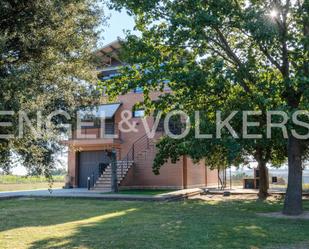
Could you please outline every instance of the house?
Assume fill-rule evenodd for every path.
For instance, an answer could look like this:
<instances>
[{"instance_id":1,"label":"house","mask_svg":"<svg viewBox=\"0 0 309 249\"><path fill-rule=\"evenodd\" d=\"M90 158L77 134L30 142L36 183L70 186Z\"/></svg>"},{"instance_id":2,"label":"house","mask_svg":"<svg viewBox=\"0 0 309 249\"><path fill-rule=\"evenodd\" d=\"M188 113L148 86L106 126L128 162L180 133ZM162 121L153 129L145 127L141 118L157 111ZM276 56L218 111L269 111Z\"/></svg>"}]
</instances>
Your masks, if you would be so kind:
<instances>
[{"instance_id":1,"label":"house","mask_svg":"<svg viewBox=\"0 0 309 249\"><path fill-rule=\"evenodd\" d=\"M119 96L116 102L102 105L96 107L89 112L95 120L94 124L89 125L85 124L82 125L81 131L73 131L73 136L67 143L69 147L68 165L69 183L72 187L87 187L87 180L90 179L90 184L96 189L111 189L111 157L112 153L116 153L117 164L118 168L118 182L120 187L125 188L164 188L179 189L195 187L201 187L217 185L218 181L218 175L217 171L212 171L201 162L195 166L190 157L184 156L175 164L168 162L161 168L160 175L154 175L152 171L152 166L156 151L155 143L163 134L161 129L158 129L154 138L149 138L141 118L144 116L144 111L135 107L138 102L143 101L143 90L137 87L135 90L127 94ZM122 63L118 58L117 54L120 48L119 42L114 42L102 48L99 52L103 68L99 70L99 77L104 79L115 75ZM134 127L137 131L124 132L119 129L119 125L123 119L123 111L133 115L129 122L134 123ZM152 127L155 117L147 117L147 124ZM101 125L100 120L104 112L105 122L104 129L100 129ZM81 118L85 121L89 121L89 113L82 113ZM155 100L163 92L154 92L151 97ZM164 91L169 92L168 88Z\"/></svg>"}]
</instances>

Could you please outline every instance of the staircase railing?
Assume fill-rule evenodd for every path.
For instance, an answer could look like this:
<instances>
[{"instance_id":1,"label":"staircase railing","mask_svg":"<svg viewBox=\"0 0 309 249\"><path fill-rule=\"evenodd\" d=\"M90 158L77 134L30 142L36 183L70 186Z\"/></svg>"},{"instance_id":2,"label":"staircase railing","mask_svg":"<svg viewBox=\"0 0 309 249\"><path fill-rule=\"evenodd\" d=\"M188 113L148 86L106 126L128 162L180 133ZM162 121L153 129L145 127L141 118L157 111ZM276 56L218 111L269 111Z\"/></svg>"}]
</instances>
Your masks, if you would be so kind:
<instances>
[{"instance_id":1,"label":"staircase railing","mask_svg":"<svg viewBox=\"0 0 309 249\"><path fill-rule=\"evenodd\" d=\"M134 142L127 153L125 157L123 157L121 161L116 161L117 167L117 175L121 177L117 179L121 181L119 181L120 183L123 180L127 173L129 169L134 163L136 157L138 153L143 150L151 148L150 147L150 141L153 141L149 137L147 133L142 136L136 140ZM107 167L106 165L104 168L99 166L100 174L102 177ZM118 170L120 167L120 176ZM111 167L111 164L108 165Z\"/></svg>"},{"instance_id":2,"label":"staircase railing","mask_svg":"<svg viewBox=\"0 0 309 249\"><path fill-rule=\"evenodd\" d=\"M147 133L145 134L136 140L134 142L126 155L122 160L121 167L121 177L124 177L124 166L126 166L128 168L130 164L134 163L134 161L137 155L141 150L145 149L149 149L150 145L150 139Z\"/></svg>"}]
</instances>

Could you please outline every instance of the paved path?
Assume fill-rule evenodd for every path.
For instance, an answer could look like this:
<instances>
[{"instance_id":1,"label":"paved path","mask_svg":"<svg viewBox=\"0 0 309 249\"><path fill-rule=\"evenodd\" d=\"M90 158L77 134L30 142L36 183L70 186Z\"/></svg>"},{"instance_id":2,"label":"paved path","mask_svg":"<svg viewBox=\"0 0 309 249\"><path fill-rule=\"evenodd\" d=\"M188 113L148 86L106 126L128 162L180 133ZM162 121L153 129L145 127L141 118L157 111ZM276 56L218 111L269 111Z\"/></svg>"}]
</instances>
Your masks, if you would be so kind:
<instances>
[{"instance_id":1,"label":"paved path","mask_svg":"<svg viewBox=\"0 0 309 249\"><path fill-rule=\"evenodd\" d=\"M175 191L170 192L153 196L141 195L117 194L104 193L103 191L92 191L94 190L89 191L86 189L53 189L51 193L47 190L34 190L20 191L0 192L0 200L13 198L32 197L50 197L73 198L90 198L94 199L115 200L130 200L153 201L166 201L186 198L190 196L200 194L201 190L197 188L195 189L190 189Z\"/></svg>"}]
</instances>

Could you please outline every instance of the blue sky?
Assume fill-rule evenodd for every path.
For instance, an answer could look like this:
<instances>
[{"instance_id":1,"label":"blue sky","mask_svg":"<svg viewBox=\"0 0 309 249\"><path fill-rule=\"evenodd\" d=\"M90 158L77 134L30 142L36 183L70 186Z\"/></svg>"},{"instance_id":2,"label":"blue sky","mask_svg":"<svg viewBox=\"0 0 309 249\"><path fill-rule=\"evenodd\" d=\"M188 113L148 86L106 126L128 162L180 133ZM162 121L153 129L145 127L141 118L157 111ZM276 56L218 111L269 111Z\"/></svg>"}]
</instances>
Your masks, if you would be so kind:
<instances>
[{"instance_id":1,"label":"blue sky","mask_svg":"<svg viewBox=\"0 0 309 249\"><path fill-rule=\"evenodd\" d=\"M123 38L125 38L125 32L123 31L128 30L133 31L134 25L134 21L133 17L129 16L126 12L127 11L123 10L121 12L113 11L115 10L110 10L106 7L104 7L104 11L106 16L110 16L110 17L107 21L107 26L104 27L104 31L102 34L102 38L100 41L99 46L110 43L111 42L117 40L118 37Z\"/></svg>"}]
</instances>

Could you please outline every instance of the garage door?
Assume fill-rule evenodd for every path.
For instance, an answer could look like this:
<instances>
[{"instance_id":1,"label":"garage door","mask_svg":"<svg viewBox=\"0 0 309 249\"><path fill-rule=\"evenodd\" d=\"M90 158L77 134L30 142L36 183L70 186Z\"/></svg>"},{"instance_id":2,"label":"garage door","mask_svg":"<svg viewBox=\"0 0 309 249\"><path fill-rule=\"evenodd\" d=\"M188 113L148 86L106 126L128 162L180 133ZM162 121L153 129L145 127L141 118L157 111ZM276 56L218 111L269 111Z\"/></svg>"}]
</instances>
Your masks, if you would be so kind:
<instances>
[{"instance_id":1,"label":"garage door","mask_svg":"<svg viewBox=\"0 0 309 249\"><path fill-rule=\"evenodd\" d=\"M82 188L86 188L87 186L87 178L90 177L94 176L95 177L90 179L95 181L99 178L100 174L99 170L100 168L100 164L108 164L110 163L110 159L108 156L106 151L89 151L85 152L80 152L79 157L79 187Z\"/></svg>"}]
</instances>

